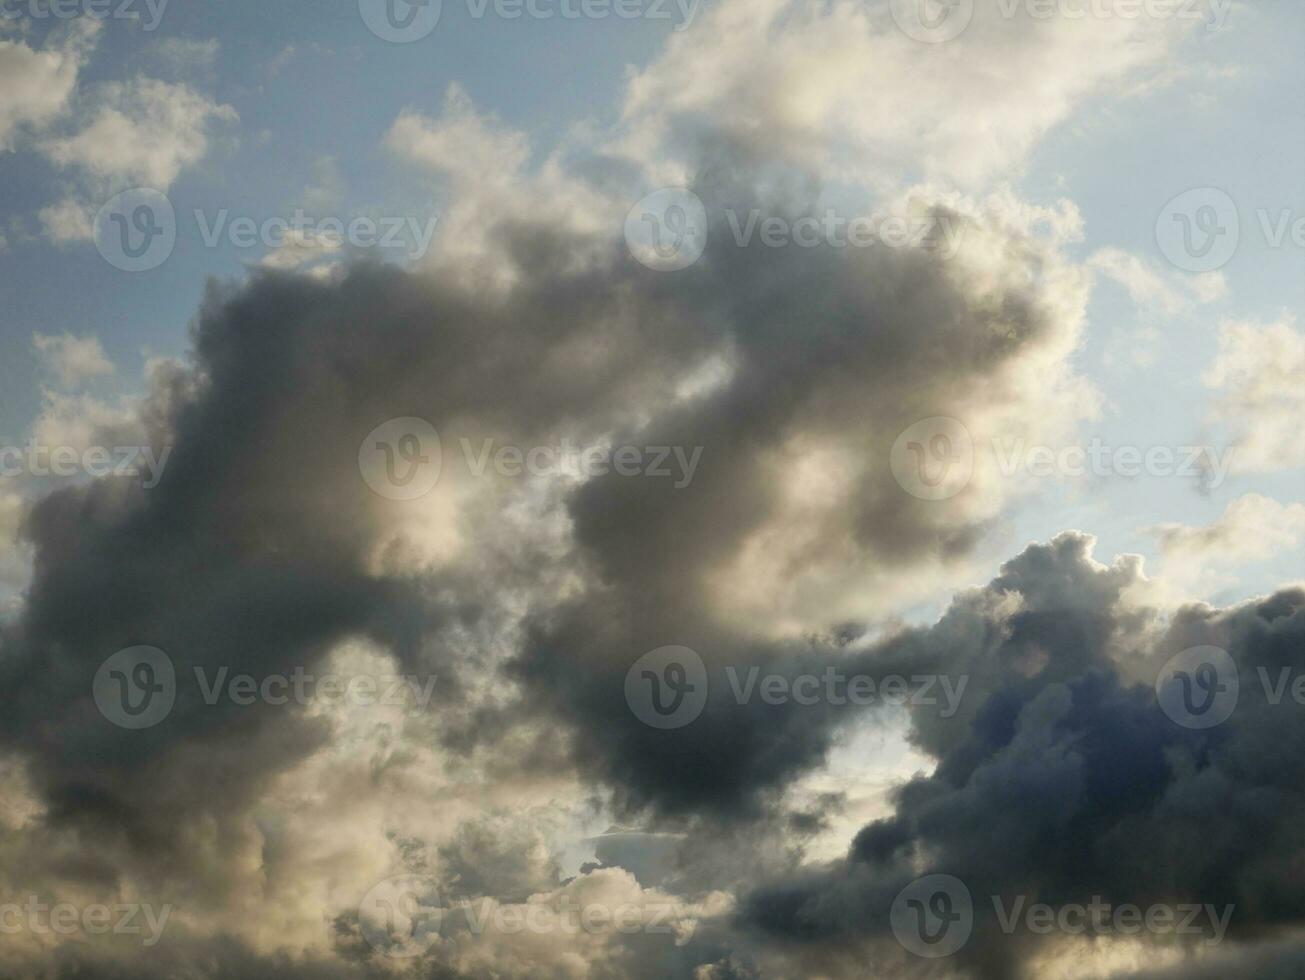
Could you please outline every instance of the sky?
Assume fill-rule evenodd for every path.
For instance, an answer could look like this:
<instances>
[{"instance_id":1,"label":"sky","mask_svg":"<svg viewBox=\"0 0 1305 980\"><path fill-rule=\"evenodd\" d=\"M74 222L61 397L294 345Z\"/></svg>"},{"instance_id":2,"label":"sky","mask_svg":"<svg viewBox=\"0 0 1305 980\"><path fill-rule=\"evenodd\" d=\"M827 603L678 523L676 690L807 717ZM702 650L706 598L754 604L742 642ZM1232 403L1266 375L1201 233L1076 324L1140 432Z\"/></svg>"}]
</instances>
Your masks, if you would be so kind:
<instances>
[{"instance_id":1,"label":"sky","mask_svg":"<svg viewBox=\"0 0 1305 980\"><path fill-rule=\"evenodd\" d=\"M1304 961L1299 721L1302 702L1305 412L1303 12L1285 0L380 0L202 5L192 0L0 1L0 724L0 973L18 977L1041 977L1294 976ZM1161 911L1132 932L1107 913L1070 925L1094 901ZM1198 930L1164 926L1193 907Z\"/></svg>"}]
</instances>

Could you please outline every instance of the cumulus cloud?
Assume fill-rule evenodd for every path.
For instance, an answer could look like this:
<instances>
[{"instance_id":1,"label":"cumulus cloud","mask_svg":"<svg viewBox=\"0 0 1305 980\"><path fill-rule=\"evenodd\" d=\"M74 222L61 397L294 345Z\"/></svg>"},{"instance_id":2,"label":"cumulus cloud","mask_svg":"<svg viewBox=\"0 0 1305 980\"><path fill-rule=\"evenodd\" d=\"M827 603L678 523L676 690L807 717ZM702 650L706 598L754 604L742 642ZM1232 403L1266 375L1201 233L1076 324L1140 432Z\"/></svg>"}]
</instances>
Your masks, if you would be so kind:
<instances>
[{"instance_id":1,"label":"cumulus cloud","mask_svg":"<svg viewBox=\"0 0 1305 980\"><path fill-rule=\"evenodd\" d=\"M205 157L217 126L239 119L231 105L219 104L184 83L173 83L141 76L126 82L104 82L86 94L80 116L71 132L42 138L38 147L53 163L71 171L81 186L78 192L42 209L41 218L47 234L56 242L90 239L95 209L112 193L134 186L147 186L165 193L181 171Z\"/></svg>"},{"instance_id":2,"label":"cumulus cloud","mask_svg":"<svg viewBox=\"0 0 1305 980\"><path fill-rule=\"evenodd\" d=\"M977 0L967 29L947 44L920 43L897 26L889 4L810 4L789 0L733 0L712 6L694 29L670 38L662 56L632 78L623 113L631 128L622 144L636 154L664 151L709 132L738 145L766 148L835 176L874 181L941 178L975 188L1019 171L1035 143L1092 95L1155 81L1165 67L1166 56L1195 26L1191 20L1129 16L1037 17L1028 5Z\"/></svg>"},{"instance_id":3,"label":"cumulus cloud","mask_svg":"<svg viewBox=\"0 0 1305 980\"><path fill-rule=\"evenodd\" d=\"M1223 514L1211 524L1198 527L1170 523L1151 528L1166 558L1176 562L1198 565L1206 562L1221 563L1241 563L1268 558L1282 550L1294 548L1305 534L1305 504L1295 503L1283 504L1259 494L1247 494L1231 502Z\"/></svg>"},{"instance_id":4,"label":"cumulus cloud","mask_svg":"<svg viewBox=\"0 0 1305 980\"><path fill-rule=\"evenodd\" d=\"M105 353L99 338L92 336L79 337L66 333L62 335L49 335L37 334L33 336L33 344L46 370L55 375L61 385L66 388L74 387L84 381L97 377L114 374L115 368Z\"/></svg>"},{"instance_id":5,"label":"cumulus cloud","mask_svg":"<svg viewBox=\"0 0 1305 980\"><path fill-rule=\"evenodd\" d=\"M1228 320L1221 326L1218 356L1202 378L1215 395L1211 421L1226 426L1237 440L1237 469L1253 473L1296 469L1305 466L1305 448L1298 437L1299 421L1305 408L1305 391L1299 381L1305 369L1305 335L1296 326L1294 318L1286 316L1273 323Z\"/></svg>"},{"instance_id":6,"label":"cumulus cloud","mask_svg":"<svg viewBox=\"0 0 1305 980\"><path fill-rule=\"evenodd\" d=\"M1209 303L1222 297L1227 289L1225 277L1219 272L1187 276L1175 274L1167 275L1160 271L1157 264L1117 248L1105 248L1097 251L1089 259L1089 266L1123 287L1136 305L1145 310L1171 315L1189 309L1197 303Z\"/></svg>"},{"instance_id":7,"label":"cumulus cloud","mask_svg":"<svg viewBox=\"0 0 1305 980\"><path fill-rule=\"evenodd\" d=\"M0 151L12 150L21 128L28 127L38 130L57 118L66 111L77 84L78 77L98 39L100 23L92 18L78 18L63 30L52 32L43 48L35 49L22 40L0 36Z\"/></svg>"},{"instance_id":8,"label":"cumulus cloud","mask_svg":"<svg viewBox=\"0 0 1305 980\"><path fill-rule=\"evenodd\" d=\"M1008 908L1017 896L1058 908L1071 903L1202 903L1232 909L1229 935L1235 940L1288 934L1305 897L1281 857L1300 848L1297 704L1269 702L1259 678L1296 670L1305 616L1305 593L1297 589L1228 609L1188 606L1169 618L1128 598L1141 572L1136 559L1105 566L1091 560L1089 537L1068 533L1009 562L988 587L960 597L935 627L907 633L886 645L881 655L907 657L971 679L964 710L949 720L927 711L913 713L913 738L938 764L899 788L893 815L865 826L842 861L760 888L744 902L746 921L783 941L780 959L805 972L848 972L857 958L888 975L927 975L928 962L905 954L889 932L889 909L899 890L922 873L946 873L964 881L974 898L974 935L950 962L950 975L982 977L1037 975L1035 964L1084 947L1062 931L1002 930L994 895ZM1242 699L1223 725L1198 730L1178 724L1161 711L1153 687L1167 658L1199 644L1224 648L1240 676ZM1244 958L1234 951L1222 964Z\"/></svg>"},{"instance_id":9,"label":"cumulus cloud","mask_svg":"<svg viewBox=\"0 0 1305 980\"><path fill-rule=\"evenodd\" d=\"M296 274L284 255L205 291L187 361L155 364L144 399L112 404L51 391L37 432L72 445L126 439L172 457L157 487L112 477L57 487L14 518L34 561L20 608L0 625L0 747L2 884L81 903L103 895L175 905L172 929L148 956L120 942L65 943L32 934L0 953L3 971L75 976L505 977L741 977L920 972L886 935L884 904L921 869L943 868L988 889L1236 902L1239 938L1289 924L1302 899L1290 868L1270 859L1298 845L1297 733L1289 714L1243 714L1213 733L1180 729L1161 714L1149 689L1167 656L1196 642L1220 643L1246 673L1288 665L1299 643L1305 595L1293 590L1238 608L1149 609L1138 558L1098 564L1083 533L1028 548L984 587L962 589L936 624L906 628L893 615L978 578L972 556L1021 492L979 453L963 490L945 501L910 493L890 466L897 438L920 419L949 416L979 445L998 438L1053 444L1096 408L1097 394L1073 369L1094 269L1067 254L1083 225L1072 203L1030 204L1001 185L1040 136L1098 90L1135 83L1171 52L1177 33L1150 21L977 23L950 53L905 38L886 8L727 1L632 77L619 124L537 158L530 142L452 88L439 115L400 111L384 147L448 204L436 248L413 269L352 262L319 276ZM693 647L711 671L941 673L968 680L955 714L736 698L718 682L691 726L654 730L631 713L623 682L638 656L667 643ZM143 80L100 87L79 126L42 142L49 156L95 182L172 180L206 153L209 130L234 114L184 85ZM807 861L809 842L849 806L845 793L797 792L856 731L906 722L913 755L937 766L906 781L835 863ZM955 225L963 247L781 248L733 239L727 214L794 220L817 215L831 180L855 180L874 210ZM298 670L434 678L429 706L209 701L193 675L249 674L256 683ZM620 234L631 204L671 177L700 196L709 222L702 259L670 275L637 263ZM92 678L112 652L143 643L166 651L180 677L172 713L151 729L115 727L94 704ZM475 466L476 453L563 447L677 447L699 462L687 481ZM358 453L379 424L424 418L440 433L440 480L421 498L396 501L367 485ZM439 935L407 967L375 941L365 895L395 874L429 883L416 907L441 910ZM567 905L675 909L670 931L515 929L502 922ZM989 931L953 962L957 971L1010 977L1048 951L1044 942L993 943Z\"/></svg>"}]
</instances>

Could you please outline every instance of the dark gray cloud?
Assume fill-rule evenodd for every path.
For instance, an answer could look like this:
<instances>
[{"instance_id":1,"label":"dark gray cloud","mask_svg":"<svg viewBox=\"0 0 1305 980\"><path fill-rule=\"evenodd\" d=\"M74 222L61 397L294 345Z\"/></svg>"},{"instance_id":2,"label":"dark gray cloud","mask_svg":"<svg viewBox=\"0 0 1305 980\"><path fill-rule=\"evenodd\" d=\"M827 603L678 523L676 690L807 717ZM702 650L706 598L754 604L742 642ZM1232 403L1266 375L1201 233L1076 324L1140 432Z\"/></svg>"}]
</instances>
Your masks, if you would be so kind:
<instances>
[{"instance_id":1,"label":"dark gray cloud","mask_svg":"<svg viewBox=\"0 0 1305 980\"><path fill-rule=\"evenodd\" d=\"M889 908L900 889L923 872L960 877L975 898L974 936L953 961L972 976L1016 977L1040 940L1025 930L1003 935L991 896L1062 906L1101 897L1114 906L1192 903L1233 906L1229 939L1254 938L1300 921L1305 894L1291 864L1302 848L1301 737L1298 705L1269 705L1259 693L1258 669L1299 668L1305 633L1305 591L1291 590L1228 610L1189 606L1165 623L1138 610L1125 591L1137 582L1137 565L1125 561L1108 568L1090 561L1087 537L1069 533L1014 558L988 587L960 598L937 625L890 642L882 652L889 657L934 652L946 670L971 676L964 710L949 720L932 713L913 714L916 743L939 760L935 772L912 779L895 793L895 814L863 828L843 862L758 889L746 903L745 921L769 935L827 957L830 947L860 948L891 963L902 956L887 937ZM1244 693L1230 719L1216 727L1198 731L1178 725L1161 710L1152 685L1166 659L1187 647L1209 644L1227 649L1236 661Z\"/></svg>"}]
</instances>

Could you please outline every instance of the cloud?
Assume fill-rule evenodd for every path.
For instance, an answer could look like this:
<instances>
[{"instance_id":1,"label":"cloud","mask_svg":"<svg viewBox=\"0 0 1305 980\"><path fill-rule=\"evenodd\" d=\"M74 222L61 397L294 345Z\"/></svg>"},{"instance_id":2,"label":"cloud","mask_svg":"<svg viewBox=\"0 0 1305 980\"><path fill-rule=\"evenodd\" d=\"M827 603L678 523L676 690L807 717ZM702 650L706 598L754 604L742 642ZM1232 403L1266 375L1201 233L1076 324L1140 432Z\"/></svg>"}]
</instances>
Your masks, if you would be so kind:
<instances>
[{"instance_id":1,"label":"cloud","mask_svg":"<svg viewBox=\"0 0 1305 980\"><path fill-rule=\"evenodd\" d=\"M1201 903L1234 907L1229 937L1250 941L1283 930L1298 919L1305 896L1280 857L1300 847L1298 705L1267 703L1257 677L1292 670L1305 628L1305 592L1296 589L1227 609L1191 605L1166 618L1128 598L1141 571L1135 559L1104 566L1091 560L1091 538L1068 532L1047 545L1030 547L985 588L959 597L937 625L888 642L880 653L971 677L964 709L952 719L913 712L913 739L938 765L899 787L893 816L866 825L841 861L763 886L744 901L745 921L777 938L806 972L847 967L853 958L889 975L925 975L925 962L905 956L888 931L888 908L901 888L920 874L939 872L959 877L974 896L975 926L969 943L949 961L956 976L1015 977L1041 958L1077 947L1074 937L1023 930L1003 935L992 896L1061 906L1072 902ZM1168 657L1203 643L1227 649L1241 677L1242 700L1224 725L1200 730L1179 726L1161 711L1152 686Z\"/></svg>"},{"instance_id":2,"label":"cloud","mask_svg":"<svg viewBox=\"0 0 1305 980\"><path fill-rule=\"evenodd\" d=\"M1097 394L1074 370L1093 270L1066 254L1083 229L1073 204L1031 205L1001 186L1040 136L1095 94L1136 82L1173 52L1174 35L1150 22L980 24L948 54L902 37L881 4L867 9L727 1L631 80L622 119L609 134L580 133L546 156L453 87L440 114L400 113L384 147L449 204L436 248L411 269L346 261L325 276L298 275L277 257L238 283L209 283L186 363L156 363L143 398L111 404L79 394L48 392L37 433L71 445L126 439L172 455L157 487L112 477L58 487L11 517L33 559L22 604L0 624L0 782L0 887L83 903L105 895L176 904L172 929L148 956L118 941L70 943L29 933L0 952L0 972L17 975L368 978L386 975L741 978L917 972L885 935L884 902L923 867L944 867L984 887L1237 901L1246 939L1294 921L1301 890L1280 857L1298 845L1298 733L1288 713L1243 714L1213 734L1180 730L1159 713L1149 687L1166 656L1197 641L1223 644L1243 668L1287 666L1299 642L1305 596L1295 590L1235 608L1148 609L1139 559L1098 564L1080 532L1028 548L979 589L974 554L1021 493L983 453L955 498L924 500L893 476L893 445L917 421L942 415L958 420L973 439L1055 444L1096 407ZM891 708L736 701L719 681L693 725L658 731L638 721L623 696L627 670L650 648L690 645L719 679L726 669L964 674L969 688L954 718L909 710L910 759L938 762L902 785L837 862L807 862L812 839L851 806L843 793L811 791L832 753L905 719ZM125 180L173 181L235 112L185 86L141 79L99 87L79 124L41 144L90 188ZM854 180L875 209L956 224L965 242L951 259L928 247L782 248L733 241L725 214L812 218L837 180ZM268 678L300 671L435 678L431 707L207 702L193 675ZM632 203L672 178L700 196L709 221L702 259L671 275L638 264L620 234ZM359 903L375 884L398 873L430 876L447 907L441 939L405 970L368 942ZM94 704L91 680L111 653L141 643L166 651L180 676L175 707L157 727L116 728ZM475 468L474 453L563 447L700 449L692 480ZM440 479L415 501L378 494L359 471L359 451L386 420L418 416L440 432ZM468 909L526 914L566 902L680 908L670 934L464 928ZM1043 953L1040 942L996 944L979 937L957 969L1008 977ZM936 624L906 628L894 615L961 588ZM928 183L896 176L913 159Z\"/></svg>"},{"instance_id":3,"label":"cloud","mask_svg":"<svg viewBox=\"0 0 1305 980\"><path fill-rule=\"evenodd\" d=\"M89 379L113 374L116 369L105 353L99 339L93 336L79 337L66 333L62 335L34 334L33 343L45 369L56 376L63 387L72 388Z\"/></svg>"},{"instance_id":4,"label":"cloud","mask_svg":"<svg viewBox=\"0 0 1305 980\"><path fill-rule=\"evenodd\" d=\"M1220 272L1189 276L1166 275L1159 271L1156 264L1116 248L1105 248L1097 251L1088 259L1089 266L1124 287L1135 304L1146 311L1172 315L1191 309L1194 305L1212 302L1224 296L1227 288L1224 276Z\"/></svg>"},{"instance_id":5,"label":"cloud","mask_svg":"<svg viewBox=\"0 0 1305 980\"><path fill-rule=\"evenodd\" d=\"M1228 427L1236 439L1238 471L1252 473L1296 469L1305 466L1305 448L1298 437L1299 420L1305 408L1305 392L1298 381L1305 370L1305 334L1296 328L1294 318L1286 316L1273 323L1226 320L1221 327L1218 356L1203 376L1204 383L1216 393L1210 420Z\"/></svg>"},{"instance_id":6,"label":"cloud","mask_svg":"<svg viewBox=\"0 0 1305 980\"><path fill-rule=\"evenodd\" d=\"M1258 494L1247 494L1231 502L1222 516L1210 525L1199 527L1177 524L1162 524L1147 530L1157 538L1164 557L1173 562L1193 565L1241 563L1266 559L1281 551L1295 548L1305 534L1305 504L1293 503L1285 505Z\"/></svg>"},{"instance_id":7,"label":"cloud","mask_svg":"<svg viewBox=\"0 0 1305 980\"><path fill-rule=\"evenodd\" d=\"M819 5L780 0L733 0L712 6L692 29L671 37L661 55L631 79L623 113L631 131L620 145L632 154L670 151L705 134L818 169L829 178L889 182L935 178L977 188L1019 172L1032 149L1046 133L1095 96L1122 93L1163 71L1168 55L1194 27L1190 19L1139 17L1035 17L1027 5L977 0L969 28L948 43L922 44L897 27L888 3Z\"/></svg>"},{"instance_id":8,"label":"cloud","mask_svg":"<svg viewBox=\"0 0 1305 980\"><path fill-rule=\"evenodd\" d=\"M0 152L14 149L21 129L28 127L37 130L55 120L67 110L80 73L97 41L101 23L91 18L78 18L65 29L50 33L44 48L38 50L12 38L0 37Z\"/></svg>"},{"instance_id":9,"label":"cloud","mask_svg":"<svg viewBox=\"0 0 1305 980\"><path fill-rule=\"evenodd\" d=\"M219 104L186 85L139 76L129 82L104 82L87 93L78 123L70 134L44 137L37 146L55 165L71 170L81 185L78 192L42 210L41 217L47 234L57 242L88 240L92 234L92 219L97 206L112 193L133 186L147 186L165 193L182 170L193 165L207 154L215 126L237 121L237 112L229 105Z\"/></svg>"}]
</instances>

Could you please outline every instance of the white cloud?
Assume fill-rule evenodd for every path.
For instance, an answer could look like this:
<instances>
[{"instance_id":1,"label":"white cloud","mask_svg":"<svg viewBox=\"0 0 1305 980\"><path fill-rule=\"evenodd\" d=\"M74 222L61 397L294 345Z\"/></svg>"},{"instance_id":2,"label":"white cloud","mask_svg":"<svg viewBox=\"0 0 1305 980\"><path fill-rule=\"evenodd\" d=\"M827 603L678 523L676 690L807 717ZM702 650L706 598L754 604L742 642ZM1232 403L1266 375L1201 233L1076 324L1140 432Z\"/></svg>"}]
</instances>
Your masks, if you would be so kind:
<instances>
[{"instance_id":1,"label":"white cloud","mask_svg":"<svg viewBox=\"0 0 1305 980\"><path fill-rule=\"evenodd\" d=\"M0 151L13 149L17 130L24 125L39 127L51 122L67 108L79 74L95 44L100 26L99 22L90 18L79 18L64 31L52 38L42 50L36 50L17 40L0 38Z\"/></svg>"},{"instance_id":2,"label":"white cloud","mask_svg":"<svg viewBox=\"0 0 1305 980\"><path fill-rule=\"evenodd\" d=\"M343 247L343 241L336 237L292 229L285 233L283 241L274 249L262 258L259 263L262 267L282 270L295 269L308 265L313 265L323 259L338 255Z\"/></svg>"},{"instance_id":3,"label":"white cloud","mask_svg":"<svg viewBox=\"0 0 1305 980\"><path fill-rule=\"evenodd\" d=\"M1285 505L1253 492L1232 501L1223 514L1213 523L1205 526L1192 526L1174 523L1159 525L1146 530L1156 537L1164 557L1170 561L1198 566L1208 563L1238 564L1270 558L1276 554L1297 546L1305 535L1305 504L1295 503Z\"/></svg>"},{"instance_id":4,"label":"white cloud","mask_svg":"<svg viewBox=\"0 0 1305 980\"><path fill-rule=\"evenodd\" d=\"M114 366L107 356L98 338L91 336L79 337L66 333L62 335L34 334L33 342L45 369L56 376L63 387L72 387L87 379L115 373Z\"/></svg>"},{"instance_id":5,"label":"white cloud","mask_svg":"<svg viewBox=\"0 0 1305 980\"><path fill-rule=\"evenodd\" d=\"M1194 305L1212 302L1223 297L1227 291L1227 283L1222 273L1216 272L1190 276L1164 273L1154 263L1118 248L1109 247L1097 250L1088 260L1088 266L1122 286L1136 305L1146 311L1172 315L1191 309Z\"/></svg>"},{"instance_id":6,"label":"white cloud","mask_svg":"<svg viewBox=\"0 0 1305 980\"><path fill-rule=\"evenodd\" d=\"M762 153L783 152L788 160L821 170L828 177L896 182L901 176L945 179L972 186L1017 175L1034 145L1084 101L1109 90L1124 95L1163 70L1176 42L1194 27L1191 21L1142 17L1034 18L1019 4L1013 16L1003 16L999 0L977 0L973 21L962 35L947 43L925 44L908 37L894 24L887 3L809 3L798 0L725 0L706 13L694 29L671 37L663 55L631 79L624 115L631 134L620 144L624 154L643 159L671 139L688 142L706 130Z\"/></svg>"},{"instance_id":7,"label":"white cloud","mask_svg":"<svg viewBox=\"0 0 1305 980\"><path fill-rule=\"evenodd\" d=\"M141 77L128 82L105 83L91 97L94 107L87 125L71 137L47 139L41 149L57 164L81 168L94 176L139 182L165 192L183 168L196 162L207 153L210 122L235 121L238 117L233 107L218 104L185 85Z\"/></svg>"},{"instance_id":8,"label":"white cloud","mask_svg":"<svg viewBox=\"0 0 1305 980\"><path fill-rule=\"evenodd\" d=\"M132 185L145 185L165 193L182 170L202 159L208 153L211 128L217 122L234 122L239 118L233 107L217 103L184 84L175 84L140 76L128 82L103 83L87 97L91 107L73 135L47 137L38 146L52 162L77 171L83 184L79 191L40 212L47 234L57 242L91 238L91 217L102 198Z\"/></svg>"},{"instance_id":9,"label":"white cloud","mask_svg":"<svg viewBox=\"0 0 1305 980\"><path fill-rule=\"evenodd\" d=\"M220 50L219 42L215 39L201 41L181 38L167 38L159 41L151 52L154 58L166 64L170 69L178 72L207 70L214 65Z\"/></svg>"},{"instance_id":10,"label":"white cloud","mask_svg":"<svg viewBox=\"0 0 1305 980\"><path fill-rule=\"evenodd\" d=\"M1245 321L1226 321L1221 329L1218 357L1203 377L1205 384L1219 393L1211 414L1213 421L1229 426L1236 438L1238 469L1250 472L1268 472L1305 467L1305 442L1300 437L1301 421L1305 414L1305 334L1296 328L1294 317L1286 316L1274 323L1262 324Z\"/></svg>"}]
</instances>

